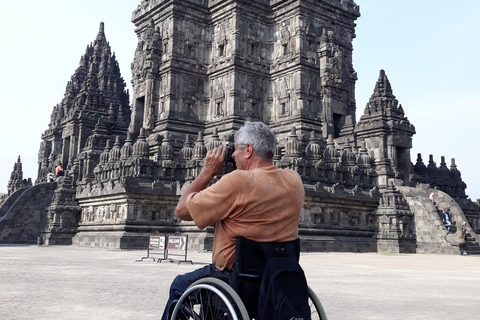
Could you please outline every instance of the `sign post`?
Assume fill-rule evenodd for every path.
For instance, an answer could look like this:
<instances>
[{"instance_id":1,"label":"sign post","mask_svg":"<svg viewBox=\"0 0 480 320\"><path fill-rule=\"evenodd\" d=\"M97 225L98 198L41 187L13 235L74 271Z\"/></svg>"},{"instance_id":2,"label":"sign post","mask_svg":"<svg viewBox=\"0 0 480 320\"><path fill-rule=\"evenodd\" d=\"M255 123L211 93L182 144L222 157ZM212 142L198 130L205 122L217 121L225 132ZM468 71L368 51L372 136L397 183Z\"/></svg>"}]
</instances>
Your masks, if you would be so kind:
<instances>
[{"instance_id":1,"label":"sign post","mask_svg":"<svg viewBox=\"0 0 480 320\"><path fill-rule=\"evenodd\" d=\"M142 261L145 259L153 259L154 262L156 258L158 263L159 262L163 260L168 260L166 256L167 255L166 248L166 235L153 235L149 236L149 245L147 249L147 256L143 257L139 260L135 260L138 261ZM160 258L159 259L158 255L162 255L164 257Z\"/></svg>"},{"instance_id":2,"label":"sign post","mask_svg":"<svg viewBox=\"0 0 480 320\"><path fill-rule=\"evenodd\" d=\"M182 262L189 262L193 265L193 260L187 260L188 242L188 235L168 235L168 243L166 251L166 255L164 260L169 260L172 262L174 261L168 256L183 256L184 258L183 260L179 260L178 263L179 264Z\"/></svg>"}]
</instances>

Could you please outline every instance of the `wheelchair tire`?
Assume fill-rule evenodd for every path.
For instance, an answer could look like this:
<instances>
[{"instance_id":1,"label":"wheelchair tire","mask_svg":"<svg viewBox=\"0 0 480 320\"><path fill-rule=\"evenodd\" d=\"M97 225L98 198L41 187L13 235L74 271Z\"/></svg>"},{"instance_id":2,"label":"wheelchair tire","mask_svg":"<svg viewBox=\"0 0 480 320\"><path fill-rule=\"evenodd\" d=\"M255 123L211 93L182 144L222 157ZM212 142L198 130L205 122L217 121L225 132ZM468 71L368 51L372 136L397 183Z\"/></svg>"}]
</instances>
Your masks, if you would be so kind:
<instances>
[{"instance_id":1,"label":"wheelchair tire","mask_svg":"<svg viewBox=\"0 0 480 320\"><path fill-rule=\"evenodd\" d=\"M309 304L311 311L311 320L327 320L327 317L324 309L319 299L312 289L308 287L309 300Z\"/></svg>"},{"instance_id":2,"label":"wheelchair tire","mask_svg":"<svg viewBox=\"0 0 480 320\"><path fill-rule=\"evenodd\" d=\"M208 277L194 282L179 299L174 308L170 320L184 319L217 320L223 319L236 320L250 320L248 313L243 303L236 292L226 283L216 278Z\"/></svg>"}]
</instances>

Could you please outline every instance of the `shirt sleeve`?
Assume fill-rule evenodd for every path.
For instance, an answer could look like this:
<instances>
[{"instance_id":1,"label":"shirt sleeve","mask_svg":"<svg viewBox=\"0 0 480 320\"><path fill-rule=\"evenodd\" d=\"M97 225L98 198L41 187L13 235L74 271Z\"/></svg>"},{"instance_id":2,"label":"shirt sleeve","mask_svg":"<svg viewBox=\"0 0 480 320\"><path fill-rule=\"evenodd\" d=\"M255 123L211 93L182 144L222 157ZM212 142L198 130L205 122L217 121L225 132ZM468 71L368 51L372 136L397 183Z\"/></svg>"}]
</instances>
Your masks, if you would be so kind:
<instances>
[{"instance_id":1,"label":"shirt sleeve","mask_svg":"<svg viewBox=\"0 0 480 320\"><path fill-rule=\"evenodd\" d=\"M202 229L219 221L224 219L234 210L235 196L234 184L230 175L224 175L221 179L211 186L199 192L190 194L188 197L186 202L188 211L198 228Z\"/></svg>"}]
</instances>

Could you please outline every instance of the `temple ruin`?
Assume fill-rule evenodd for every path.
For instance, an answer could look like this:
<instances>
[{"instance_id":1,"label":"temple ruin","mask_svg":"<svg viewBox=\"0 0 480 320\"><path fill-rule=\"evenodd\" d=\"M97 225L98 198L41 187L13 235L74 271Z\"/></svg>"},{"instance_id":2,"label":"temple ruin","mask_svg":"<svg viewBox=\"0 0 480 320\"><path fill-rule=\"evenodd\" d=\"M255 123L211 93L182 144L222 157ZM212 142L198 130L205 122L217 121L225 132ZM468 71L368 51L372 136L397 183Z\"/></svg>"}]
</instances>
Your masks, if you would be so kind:
<instances>
[{"instance_id":1,"label":"temple ruin","mask_svg":"<svg viewBox=\"0 0 480 320\"><path fill-rule=\"evenodd\" d=\"M412 139L417 130L407 117L408 106L403 107L395 96L385 71L381 69L371 96L358 121L356 117L355 84L357 76L352 63L355 22L360 16L360 10L353 0L224 0L142 0L132 15L138 42L131 65L133 92L130 97L101 22L96 39L88 46L66 88L64 97L53 109L48 127L43 134L38 159L38 175L33 186L22 178L20 157L8 185L8 194L0 208L0 243L35 243L47 245L70 245L112 248L146 248L149 234L183 232L189 235L189 247L210 250L213 237L213 226L200 231L192 222L180 222L173 213L181 192L200 172L206 152L233 139L234 132L246 121L264 121L276 132L278 144L273 163L279 167L296 170L303 179L306 197L299 227L303 251L322 251L438 253L480 253L479 236L480 205L467 198L464 182L453 158L449 168L443 156L438 167L431 154L426 165L421 154L411 157ZM67 174L50 183L45 182L45 176L61 163ZM451 209L454 225L450 233L444 228L440 214L447 208ZM460 227L467 220L469 229L465 240ZM436 201L435 205L427 198L433 191ZM224 174L234 169L226 165Z\"/></svg>"}]
</instances>

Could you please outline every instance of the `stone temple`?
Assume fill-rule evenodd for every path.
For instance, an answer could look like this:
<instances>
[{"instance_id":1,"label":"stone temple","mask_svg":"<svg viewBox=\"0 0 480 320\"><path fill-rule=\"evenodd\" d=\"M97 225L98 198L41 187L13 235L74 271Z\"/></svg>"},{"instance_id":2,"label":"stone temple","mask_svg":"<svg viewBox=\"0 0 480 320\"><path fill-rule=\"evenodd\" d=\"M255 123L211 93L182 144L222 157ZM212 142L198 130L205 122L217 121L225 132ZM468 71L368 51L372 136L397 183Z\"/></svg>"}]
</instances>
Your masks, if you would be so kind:
<instances>
[{"instance_id":1,"label":"stone temple","mask_svg":"<svg viewBox=\"0 0 480 320\"><path fill-rule=\"evenodd\" d=\"M0 243L29 243L117 248L147 248L148 236L156 232L189 234L189 248L209 250L212 244L213 226L200 231L193 223L177 221L173 212L181 192L200 172L207 151L233 139L234 132L247 120L265 122L277 133L278 145L274 160L277 166L298 171L304 182L306 197L299 227L303 251L322 251L438 253L480 253L479 236L480 206L465 195L466 186L452 158L449 167L443 156L438 166L432 155L425 159L418 153L412 163L412 139L417 130L407 119L408 105L404 109L395 96L385 71L381 69L371 97L358 120L356 116L355 85L357 77L352 61L355 22L361 12L353 0L143 0L131 15L138 41L131 66L133 93L128 93L115 56L107 40L103 22L92 44L88 45L66 88L64 96L53 109L50 122L43 134L38 156L38 176L33 184L23 178L20 157L15 165L0 211ZM66 175L49 184L44 179L60 162ZM442 222L441 212L451 209L454 226L448 233ZM432 191L435 195L435 204L428 199ZM233 170L227 165L223 173Z\"/></svg>"}]
</instances>

